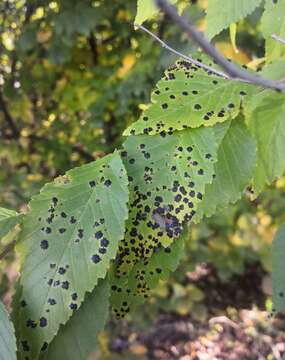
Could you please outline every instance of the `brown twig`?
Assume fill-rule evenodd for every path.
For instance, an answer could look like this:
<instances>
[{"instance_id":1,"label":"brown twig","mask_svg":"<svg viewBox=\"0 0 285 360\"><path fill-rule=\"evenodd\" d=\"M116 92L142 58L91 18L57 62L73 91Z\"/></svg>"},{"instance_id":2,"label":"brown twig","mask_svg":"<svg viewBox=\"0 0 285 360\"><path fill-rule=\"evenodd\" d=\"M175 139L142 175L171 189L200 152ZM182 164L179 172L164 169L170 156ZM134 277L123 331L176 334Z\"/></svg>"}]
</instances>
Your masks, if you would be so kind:
<instances>
[{"instance_id":1,"label":"brown twig","mask_svg":"<svg viewBox=\"0 0 285 360\"><path fill-rule=\"evenodd\" d=\"M10 129L12 133L14 138L17 139L19 138L20 133L9 111L5 100L2 92L0 89L0 111L2 111L4 115L4 118Z\"/></svg>"},{"instance_id":2,"label":"brown twig","mask_svg":"<svg viewBox=\"0 0 285 360\"><path fill-rule=\"evenodd\" d=\"M285 85L279 81L270 80L250 73L238 67L229 61L208 41L204 35L200 32L190 23L183 17L179 15L175 7L169 4L168 0L156 0L156 3L163 13L165 14L171 19L192 39L203 49L205 53L209 55L229 76L231 79L235 79L241 81L253 84L266 88L273 89L279 91L285 91Z\"/></svg>"},{"instance_id":3,"label":"brown twig","mask_svg":"<svg viewBox=\"0 0 285 360\"><path fill-rule=\"evenodd\" d=\"M0 260L2 260L9 252L13 250L16 244L16 240L14 240L12 241L6 245L0 253Z\"/></svg>"},{"instance_id":4,"label":"brown twig","mask_svg":"<svg viewBox=\"0 0 285 360\"><path fill-rule=\"evenodd\" d=\"M226 74L211 67L195 59L188 55L183 54L171 47L157 36L149 30L142 25L134 25L138 28L142 30L148 34L153 38L164 48L184 59L189 62L215 74L224 78L228 78L230 77Z\"/></svg>"}]
</instances>

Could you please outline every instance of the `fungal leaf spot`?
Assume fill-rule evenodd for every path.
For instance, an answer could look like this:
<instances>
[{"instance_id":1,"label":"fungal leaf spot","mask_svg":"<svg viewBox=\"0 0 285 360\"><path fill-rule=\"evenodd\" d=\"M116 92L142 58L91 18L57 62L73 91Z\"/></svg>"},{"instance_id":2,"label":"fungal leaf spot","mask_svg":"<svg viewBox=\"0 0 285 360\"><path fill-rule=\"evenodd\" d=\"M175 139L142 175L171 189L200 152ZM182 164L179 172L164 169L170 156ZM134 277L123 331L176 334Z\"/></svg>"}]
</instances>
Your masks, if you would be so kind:
<instances>
[{"instance_id":1,"label":"fungal leaf spot","mask_svg":"<svg viewBox=\"0 0 285 360\"><path fill-rule=\"evenodd\" d=\"M34 197L30 204L30 211L24 219L18 250L24 258L21 281L23 291L21 300L25 300L26 306L20 309L19 332L20 341L24 341L26 351L25 355L31 358L38 358L41 349L51 342L61 324L65 324L74 311L79 307L86 293L92 290L100 278L104 278L110 265L110 260L115 258L118 248L118 243L123 238L125 230L125 221L127 217L128 185L127 175L119 153L116 152L99 160L72 170L59 180L45 185L40 194ZM27 322L38 326L26 326ZM68 178L67 182L61 179ZM35 223L35 219L41 219Z\"/></svg>"},{"instance_id":2,"label":"fungal leaf spot","mask_svg":"<svg viewBox=\"0 0 285 360\"><path fill-rule=\"evenodd\" d=\"M119 253L117 260L117 274L122 275L140 260L148 258L161 247L166 247L181 235L184 223L190 221L195 215L198 205L202 198L206 184L211 182L214 174L214 164L216 157L216 144L213 129L202 127L198 129L188 129L163 136L158 135L154 137L145 135L129 137L124 144L124 161L130 180L130 191L129 216L126 225L126 232L124 240L120 242ZM149 158L143 156L147 151ZM135 160L130 163L130 159Z\"/></svg>"},{"instance_id":3,"label":"fungal leaf spot","mask_svg":"<svg viewBox=\"0 0 285 360\"><path fill-rule=\"evenodd\" d=\"M139 120L126 129L124 135L130 135L145 134L154 135L160 133L166 133L187 128L196 128L202 125L207 126L212 126L219 122L223 122L229 118L235 118L239 113L243 100L252 90L254 86L225 79L197 66L183 60L179 60L174 66L165 72L165 76L158 82L151 98L151 103L142 114ZM208 65L213 66L207 57L202 60Z\"/></svg>"}]
</instances>

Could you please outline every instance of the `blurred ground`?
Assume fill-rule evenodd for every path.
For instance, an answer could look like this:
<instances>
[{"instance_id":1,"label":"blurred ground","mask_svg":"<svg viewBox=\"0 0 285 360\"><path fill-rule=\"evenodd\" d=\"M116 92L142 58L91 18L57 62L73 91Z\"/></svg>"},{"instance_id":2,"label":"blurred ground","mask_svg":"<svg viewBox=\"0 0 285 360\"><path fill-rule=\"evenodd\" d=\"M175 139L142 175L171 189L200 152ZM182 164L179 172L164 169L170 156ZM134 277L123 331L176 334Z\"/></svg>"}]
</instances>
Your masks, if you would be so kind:
<instances>
[{"instance_id":1,"label":"blurred ground","mask_svg":"<svg viewBox=\"0 0 285 360\"><path fill-rule=\"evenodd\" d=\"M207 309L207 315L199 320L196 314L190 313L184 316L178 315L177 313L160 311L155 320L150 326L143 330L138 328L133 322L123 321L110 324L108 344L99 358L120 359L150 359L169 360L173 359L188 360L278 360L285 354L285 328L285 321L281 316L277 319L269 319L269 313L263 308L267 297L264 293L264 272L259 263L247 266L244 274L234 276L226 283L222 283L213 268L206 265L198 266L196 271L188 275L189 284L193 284L206 293L204 304ZM137 314L133 314L134 322ZM105 340L100 339L103 345Z\"/></svg>"}]
</instances>

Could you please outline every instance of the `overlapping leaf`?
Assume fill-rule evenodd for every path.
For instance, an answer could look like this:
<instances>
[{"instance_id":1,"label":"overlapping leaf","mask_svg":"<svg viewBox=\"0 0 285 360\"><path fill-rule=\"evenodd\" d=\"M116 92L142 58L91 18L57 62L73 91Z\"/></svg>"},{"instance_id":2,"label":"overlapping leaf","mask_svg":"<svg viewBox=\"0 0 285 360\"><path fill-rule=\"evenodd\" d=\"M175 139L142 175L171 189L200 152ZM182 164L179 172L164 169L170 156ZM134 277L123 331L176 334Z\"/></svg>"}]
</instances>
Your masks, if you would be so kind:
<instances>
[{"instance_id":1,"label":"overlapping leaf","mask_svg":"<svg viewBox=\"0 0 285 360\"><path fill-rule=\"evenodd\" d=\"M159 281L167 279L169 275L169 273L175 271L178 266L180 261L184 254L184 244L188 234L186 229L181 236L172 243L172 245L166 248L160 248L148 259L141 260L136 264L128 275L119 277L113 274L111 278L111 302L115 315L120 318L129 313L134 306L143 302L149 295L151 289L155 288Z\"/></svg>"},{"instance_id":2,"label":"overlapping leaf","mask_svg":"<svg viewBox=\"0 0 285 360\"><path fill-rule=\"evenodd\" d=\"M166 72L164 78L158 82L155 90L152 95L151 99L152 103L143 113L138 121L133 124L125 131L124 135L137 134L147 134L152 135L164 132L164 133L187 128L196 128L202 125L207 126L212 126L216 123L226 121L229 117L233 118L239 114L242 100L252 89L252 86L242 83L234 81L230 81L216 75L211 74L207 71L194 66L187 62L183 61L178 61L174 67ZM210 62L206 63L213 66Z\"/></svg>"},{"instance_id":3,"label":"overlapping leaf","mask_svg":"<svg viewBox=\"0 0 285 360\"><path fill-rule=\"evenodd\" d=\"M215 165L215 177L211 185L206 185L205 195L198 209L197 217L194 220L198 222L202 216L212 216L217 210L227 206L231 203L236 202L240 197L246 185L250 183L254 170L256 158L256 146L254 140L245 125L241 117L232 121L229 129L224 129L226 132L220 144L218 151L218 159Z\"/></svg>"},{"instance_id":4,"label":"overlapping leaf","mask_svg":"<svg viewBox=\"0 0 285 360\"><path fill-rule=\"evenodd\" d=\"M249 128L257 144L257 163L254 174L253 183L254 189L256 193L260 193L267 184L271 184L275 178L282 175L285 171L285 141L284 143L285 125L284 119L285 113L285 98L284 94L279 94L269 91L259 94L252 100L254 105L250 109L247 119Z\"/></svg>"},{"instance_id":5,"label":"overlapping leaf","mask_svg":"<svg viewBox=\"0 0 285 360\"><path fill-rule=\"evenodd\" d=\"M108 280L104 279L105 280L100 280L98 284L91 294L87 294L83 304L74 314L66 325L63 326L56 337L49 346L46 353L40 358L43 360L54 360L58 359L73 360L86 360L90 354L96 350L98 332L102 330L106 322L109 308L109 302L110 290Z\"/></svg>"},{"instance_id":6,"label":"overlapping leaf","mask_svg":"<svg viewBox=\"0 0 285 360\"><path fill-rule=\"evenodd\" d=\"M272 38L273 33L274 34L282 38L285 38L285 0L266 0L265 6L265 10L261 22L261 28L266 41L266 46L265 44L266 52L266 58L268 62L277 59L285 54L285 45L279 42Z\"/></svg>"},{"instance_id":7,"label":"overlapping leaf","mask_svg":"<svg viewBox=\"0 0 285 360\"><path fill-rule=\"evenodd\" d=\"M285 223L279 229L273 241L272 248L272 279L273 301L273 312L279 312L285 310L285 286L284 269L285 247Z\"/></svg>"},{"instance_id":8,"label":"overlapping leaf","mask_svg":"<svg viewBox=\"0 0 285 360\"><path fill-rule=\"evenodd\" d=\"M135 19L135 23L136 25L140 25L147 20L148 20L154 17L158 12L159 11L155 3L155 0L137 0L137 14ZM174 4L178 1L176 0L169 1L173 4Z\"/></svg>"},{"instance_id":9,"label":"overlapping leaf","mask_svg":"<svg viewBox=\"0 0 285 360\"><path fill-rule=\"evenodd\" d=\"M12 324L10 320L7 312L2 302L0 302L0 360L16 360L16 341L13 324Z\"/></svg>"},{"instance_id":10,"label":"overlapping leaf","mask_svg":"<svg viewBox=\"0 0 285 360\"><path fill-rule=\"evenodd\" d=\"M209 2L206 19L207 23L206 33L209 38L212 38L223 30L227 28L232 24L244 18L248 15L254 11L257 6L261 4L262 0L232 0L228 1L220 0L210 0Z\"/></svg>"},{"instance_id":11,"label":"overlapping leaf","mask_svg":"<svg viewBox=\"0 0 285 360\"><path fill-rule=\"evenodd\" d=\"M21 217L17 212L4 208L0 208L0 239L1 239L8 234L8 232L12 230L18 223L20 221Z\"/></svg>"},{"instance_id":12,"label":"overlapping leaf","mask_svg":"<svg viewBox=\"0 0 285 360\"><path fill-rule=\"evenodd\" d=\"M138 136L130 136L125 142L122 154L129 177L130 185L130 194L129 217L127 222L125 239L120 243L118 260L119 264L118 274L123 275L137 262L152 255L161 245L167 247L172 241L180 236L184 223L191 220L196 212L198 204L202 199L204 193L205 185L211 182L214 174L214 165L217 149L213 129L202 127L198 129L189 129L178 131L171 135L164 134L153 136L144 135Z\"/></svg>"},{"instance_id":13,"label":"overlapping leaf","mask_svg":"<svg viewBox=\"0 0 285 360\"><path fill-rule=\"evenodd\" d=\"M45 186L40 194L31 201L30 210L23 223L23 232L19 248L20 254L25 256L21 280L22 290L20 318L20 348L23 358L27 357L36 358L41 349L45 349L56 334L60 325L65 323L76 309L80 306L86 292L92 290L100 278L104 278L109 267L110 260L115 257L118 247L118 243L123 237L125 228L124 223L127 216L127 208L126 204L128 200L127 179L125 170L119 155L115 153L95 162L69 171L66 175Z\"/></svg>"}]
</instances>

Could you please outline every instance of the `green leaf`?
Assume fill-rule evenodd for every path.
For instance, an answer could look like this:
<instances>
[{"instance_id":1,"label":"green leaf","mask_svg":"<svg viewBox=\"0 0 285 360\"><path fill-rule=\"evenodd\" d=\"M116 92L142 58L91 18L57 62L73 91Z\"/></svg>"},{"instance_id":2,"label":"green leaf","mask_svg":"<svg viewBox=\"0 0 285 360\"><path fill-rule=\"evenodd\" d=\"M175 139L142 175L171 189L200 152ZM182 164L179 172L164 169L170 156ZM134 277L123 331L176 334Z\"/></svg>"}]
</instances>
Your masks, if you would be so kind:
<instances>
[{"instance_id":1,"label":"green leaf","mask_svg":"<svg viewBox=\"0 0 285 360\"><path fill-rule=\"evenodd\" d=\"M159 11L155 3L155 0L137 0L137 14L135 19L135 23L136 25L140 25L147 20L148 20L154 17ZM173 5L174 4L178 1L176 0L172 0L170 1Z\"/></svg>"},{"instance_id":2,"label":"green leaf","mask_svg":"<svg viewBox=\"0 0 285 360\"><path fill-rule=\"evenodd\" d=\"M260 74L265 77L275 80L279 80L285 77L285 58L280 58L273 62L269 63L263 67L263 68Z\"/></svg>"},{"instance_id":3,"label":"green leaf","mask_svg":"<svg viewBox=\"0 0 285 360\"><path fill-rule=\"evenodd\" d=\"M0 240L10 232L19 222L21 218L21 215L14 211L3 208L0 208Z\"/></svg>"},{"instance_id":4,"label":"green leaf","mask_svg":"<svg viewBox=\"0 0 285 360\"><path fill-rule=\"evenodd\" d=\"M158 249L148 260L141 260L135 265L130 273L127 276L117 277L114 273L111 279L111 304L116 317L121 318L128 314L134 306L144 302L149 295L151 290L155 288L160 280L166 280L171 272L174 272L178 266L180 261L184 254L184 245L188 235L187 230L184 230L182 235L177 239L173 243L170 247Z\"/></svg>"},{"instance_id":5,"label":"green leaf","mask_svg":"<svg viewBox=\"0 0 285 360\"><path fill-rule=\"evenodd\" d=\"M129 177L130 185L130 197L129 216L126 226L125 240L120 243L117 274L122 275L130 270L132 266L142 259L150 257L154 251L161 246L167 247L174 240L180 236L184 223L192 219L203 196L206 184L211 183L214 173L214 165L217 148L213 129L202 127L198 129L188 129L176 132L172 135L163 134L154 136L143 135L139 136L130 136L125 142L122 154Z\"/></svg>"},{"instance_id":6,"label":"green leaf","mask_svg":"<svg viewBox=\"0 0 285 360\"><path fill-rule=\"evenodd\" d=\"M285 114L285 95L272 92L266 92L266 97L259 94L253 100L254 105L247 117L247 122L250 130L257 144L257 163L254 174L253 181L254 190L257 194L262 191L267 184L271 184L274 179L282 175L285 170L285 159L284 155L285 151L285 144L284 140L285 126L284 118Z\"/></svg>"},{"instance_id":7,"label":"green leaf","mask_svg":"<svg viewBox=\"0 0 285 360\"><path fill-rule=\"evenodd\" d=\"M22 271L21 284L23 289L22 294L19 328L22 357L30 356L35 358L46 343L50 343L58 331L60 324L65 324L74 311L80 306L86 292L92 291L100 278L104 278L110 265L110 260L114 258L117 252L119 240L123 239L125 228L124 224L127 217L128 185L125 169L118 152L99 160L70 171L64 176L45 186L40 193L30 202L30 211L24 219L19 250L20 254L25 257Z\"/></svg>"},{"instance_id":8,"label":"green leaf","mask_svg":"<svg viewBox=\"0 0 285 360\"><path fill-rule=\"evenodd\" d=\"M211 185L206 185L205 195L199 207L195 221L197 222L204 216L212 216L217 210L225 207L232 203L236 202L241 196L246 185L250 183L254 170L256 159L256 145L251 135L243 122L242 118L237 118L239 119L233 120L220 145L218 151L218 159L215 165L215 178Z\"/></svg>"},{"instance_id":9,"label":"green leaf","mask_svg":"<svg viewBox=\"0 0 285 360\"><path fill-rule=\"evenodd\" d=\"M109 308L109 304L110 288L109 283L106 279L100 281L92 293L87 294L82 306L76 311L66 325L60 328L59 333L48 347L47 353L40 358L43 360L54 360L58 359L73 360L86 360L90 354L96 350L97 346L97 335L104 327L107 319Z\"/></svg>"},{"instance_id":10,"label":"green leaf","mask_svg":"<svg viewBox=\"0 0 285 360\"><path fill-rule=\"evenodd\" d=\"M262 0L232 0L228 1L222 0L210 0L209 2L206 19L207 23L206 34L210 39L221 32L223 30L229 27L233 23L235 23L244 18L255 10L255 8L261 4Z\"/></svg>"},{"instance_id":11,"label":"green leaf","mask_svg":"<svg viewBox=\"0 0 285 360\"><path fill-rule=\"evenodd\" d=\"M158 82L156 88L152 94L150 106L144 111L139 120L130 126L124 133L124 135L137 134L146 134L153 135L158 133L184 129L188 127L193 128L203 126L212 126L217 123L225 121L229 118L233 118L238 115L242 100L252 88L252 86L235 81L230 81L215 75L210 75L204 70L198 68L185 61L178 61L174 67L166 72L164 78Z\"/></svg>"},{"instance_id":12,"label":"green leaf","mask_svg":"<svg viewBox=\"0 0 285 360\"><path fill-rule=\"evenodd\" d=\"M285 45L271 38L272 34L274 34L284 39L285 37L285 0L280 0L276 1L270 0L266 0L265 9L261 22L261 29L265 38L266 42L266 59L268 62L277 59L285 54Z\"/></svg>"},{"instance_id":13,"label":"green leaf","mask_svg":"<svg viewBox=\"0 0 285 360\"><path fill-rule=\"evenodd\" d=\"M12 324L10 320L7 312L2 302L0 302L0 360L16 360L16 341L13 324Z\"/></svg>"},{"instance_id":14,"label":"green leaf","mask_svg":"<svg viewBox=\"0 0 285 360\"><path fill-rule=\"evenodd\" d=\"M284 269L285 247L285 223L279 229L273 241L272 246L272 279L273 301L273 312L279 312L285 310L285 278L284 273L285 273Z\"/></svg>"}]
</instances>

